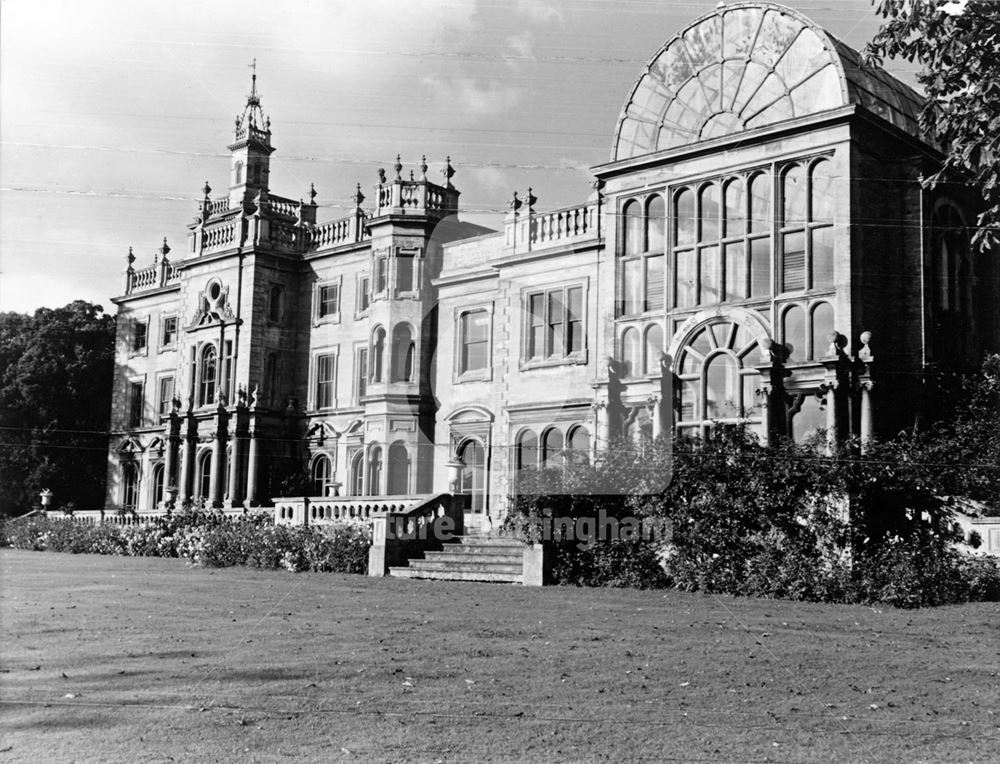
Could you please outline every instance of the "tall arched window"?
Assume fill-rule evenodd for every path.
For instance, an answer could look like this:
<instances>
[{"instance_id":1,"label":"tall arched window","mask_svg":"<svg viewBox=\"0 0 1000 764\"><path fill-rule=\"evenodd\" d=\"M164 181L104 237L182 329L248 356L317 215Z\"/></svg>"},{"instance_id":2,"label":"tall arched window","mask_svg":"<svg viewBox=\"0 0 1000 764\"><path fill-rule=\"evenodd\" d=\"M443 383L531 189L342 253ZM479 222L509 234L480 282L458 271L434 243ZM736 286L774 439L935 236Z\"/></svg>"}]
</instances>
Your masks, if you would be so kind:
<instances>
[{"instance_id":1,"label":"tall arched window","mask_svg":"<svg viewBox=\"0 0 1000 764\"><path fill-rule=\"evenodd\" d=\"M471 496L471 508L474 513L482 513L486 506L486 495L487 476L485 451L482 445L478 440L469 438L461 446L457 455L465 465L462 474L462 492Z\"/></svg>"},{"instance_id":2,"label":"tall arched window","mask_svg":"<svg viewBox=\"0 0 1000 764\"><path fill-rule=\"evenodd\" d=\"M201 454L198 460L198 497L204 500L208 499L210 495L212 460L212 449L204 449Z\"/></svg>"},{"instance_id":3,"label":"tall arched window","mask_svg":"<svg viewBox=\"0 0 1000 764\"><path fill-rule=\"evenodd\" d=\"M646 251L653 253L662 253L664 249L664 235L666 212L663 197L655 195L647 202L646 217Z\"/></svg>"},{"instance_id":4,"label":"tall arched window","mask_svg":"<svg viewBox=\"0 0 1000 764\"><path fill-rule=\"evenodd\" d=\"M351 495L358 496L364 495L364 453L359 451L353 458L351 466L351 476L350 491Z\"/></svg>"},{"instance_id":5,"label":"tall arched window","mask_svg":"<svg viewBox=\"0 0 1000 764\"><path fill-rule=\"evenodd\" d=\"M811 349L812 353L811 358L818 359L829 356L830 334L835 331L834 310L831 304L824 302L820 302L813 307L811 313Z\"/></svg>"},{"instance_id":6,"label":"tall arched window","mask_svg":"<svg viewBox=\"0 0 1000 764\"><path fill-rule=\"evenodd\" d=\"M567 450L568 454L575 462L580 463L585 462L589 459L590 449L590 435L586 428L582 426L576 426L570 432L567 439Z\"/></svg>"},{"instance_id":7,"label":"tall arched window","mask_svg":"<svg viewBox=\"0 0 1000 764\"><path fill-rule=\"evenodd\" d=\"M313 460L311 473L312 491L312 496L326 496L332 477L332 464L330 458L324 454L320 454Z\"/></svg>"},{"instance_id":8,"label":"tall arched window","mask_svg":"<svg viewBox=\"0 0 1000 764\"><path fill-rule=\"evenodd\" d=\"M393 330L392 353L392 381L413 381L414 344L412 332L408 324L402 323L396 325Z\"/></svg>"},{"instance_id":9,"label":"tall arched window","mask_svg":"<svg viewBox=\"0 0 1000 764\"><path fill-rule=\"evenodd\" d=\"M239 185L243 183L243 172L244 166L242 161L236 161L234 168L234 185Z\"/></svg>"},{"instance_id":10,"label":"tall arched window","mask_svg":"<svg viewBox=\"0 0 1000 764\"><path fill-rule=\"evenodd\" d=\"M690 244L694 242L696 225L695 212L695 198L692 190L685 188L675 196L675 244L680 245Z\"/></svg>"},{"instance_id":11,"label":"tall arched window","mask_svg":"<svg viewBox=\"0 0 1000 764\"><path fill-rule=\"evenodd\" d=\"M704 370L705 382L705 418L715 420L739 417L741 413L740 390L737 358L727 352L722 352L711 357L705 364Z\"/></svg>"},{"instance_id":12,"label":"tall arched window","mask_svg":"<svg viewBox=\"0 0 1000 764\"><path fill-rule=\"evenodd\" d=\"M410 475L410 460L409 453L405 445L400 442L394 442L387 450L387 495L405 495L409 493Z\"/></svg>"},{"instance_id":13,"label":"tall arched window","mask_svg":"<svg viewBox=\"0 0 1000 764\"><path fill-rule=\"evenodd\" d=\"M367 494L373 496L380 495L381 491L383 462L382 461L382 448L379 446L373 446L369 452L368 465L368 472L367 476L368 486Z\"/></svg>"},{"instance_id":14,"label":"tall arched window","mask_svg":"<svg viewBox=\"0 0 1000 764\"><path fill-rule=\"evenodd\" d=\"M123 485L122 504L124 510L129 511L136 511L138 504L138 493L139 473L137 465L133 463L125 463L122 468L122 481Z\"/></svg>"},{"instance_id":15,"label":"tall arched window","mask_svg":"<svg viewBox=\"0 0 1000 764\"><path fill-rule=\"evenodd\" d=\"M968 231L958 209L951 202L944 202L932 217L931 242L932 271L934 281L933 290L937 307L943 312L967 312L971 302L965 295L968 286L965 274L969 250L969 240Z\"/></svg>"},{"instance_id":16,"label":"tall arched window","mask_svg":"<svg viewBox=\"0 0 1000 764\"><path fill-rule=\"evenodd\" d=\"M825 289L833 286L834 278L833 218L834 210L832 163L826 159L818 159L807 168L801 164L794 164L786 168L782 174L782 217L781 221L782 291L796 291L808 289Z\"/></svg>"},{"instance_id":17,"label":"tall arched window","mask_svg":"<svg viewBox=\"0 0 1000 764\"><path fill-rule=\"evenodd\" d=\"M645 356L644 373L647 375L660 375L660 356L663 351L663 330L660 324L655 323L646 328L645 334L645 347L644 358Z\"/></svg>"},{"instance_id":18,"label":"tall arched window","mask_svg":"<svg viewBox=\"0 0 1000 764\"><path fill-rule=\"evenodd\" d=\"M371 371L371 381L374 383L379 383L383 381L385 354L386 333L384 328L379 327L373 332L372 343L371 362L372 366Z\"/></svg>"},{"instance_id":19,"label":"tall arched window","mask_svg":"<svg viewBox=\"0 0 1000 764\"><path fill-rule=\"evenodd\" d=\"M793 362L800 362L806 360L807 356L805 316L803 308L798 305L791 305L785 311L782 317L782 333L783 343L789 351L789 360Z\"/></svg>"},{"instance_id":20,"label":"tall arched window","mask_svg":"<svg viewBox=\"0 0 1000 764\"><path fill-rule=\"evenodd\" d=\"M214 345L208 344L202 349L200 368L200 391L199 402L202 406L215 404L216 395L217 369L217 354Z\"/></svg>"},{"instance_id":21,"label":"tall arched window","mask_svg":"<svg viewBox=\"0 0 1000 764\"><path fill-rule=\"evenodd\" d=\"M528 429L521 432L518 436L515 449L515 465L517 470L532 469L538 467L538 439L536 434L532 430Z\"/></svg>"},{"instance_id":22,"label":"tall arched window","mask_svg":"<svg viewBox=\"0 0 1000 764\"><path fill-rule=\"evenodd\" d=\"M639 336L637 329L630 327L623 332L621 342L621 360L625 368L625 374L628 376L635 376L641 373L642 368L640 351Z\"/></svg>"},{"instance_id":23,"label":"tall arched window","mask_svg":"<svg viewBox=\"0 0 1000 764\"><path fill-rule=\"evenodd\" d=\"M542 463L545 468L558 468L562 466L564 461L563 448L564 443L563 439L563 435L561 431L553 427L546 431L543 436L542 449Z\"/></svg>"},{"instance_id":24,"label":"tall arched window","mask_svg":"<svg viewBox=\"0 0 1000 764\"><path fill-rule=\"evenodd\" d=\"M153 467L151 477L152 478L150 495L151 505L154 509L158 507L164 499L164 464L158 464Z\"/></svg>"},{"instance_id":25,"label":"tall arched window","mask_svg":"<svg viewBox=\"0 0 1000 764\"><path fill-rule=\"evenodd\" d=\"M624 232L623 252L626 256L636 254L644 251L643 232L643 221L642 208L638 201L631 200L625 204L623 210Z\"/></svg>"}]
</instances>

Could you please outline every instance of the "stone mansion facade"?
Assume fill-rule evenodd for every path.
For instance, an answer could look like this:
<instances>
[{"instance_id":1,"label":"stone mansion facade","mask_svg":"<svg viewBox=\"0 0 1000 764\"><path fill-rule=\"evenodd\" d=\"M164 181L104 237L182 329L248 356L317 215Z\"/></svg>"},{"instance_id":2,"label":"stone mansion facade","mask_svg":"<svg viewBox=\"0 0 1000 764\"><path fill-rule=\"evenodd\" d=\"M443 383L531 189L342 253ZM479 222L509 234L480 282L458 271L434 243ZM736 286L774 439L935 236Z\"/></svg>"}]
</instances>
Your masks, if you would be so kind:
<instances>
[{"instance_id":1,"label":"stone mansion facade","mask_svg":"<svg viewBox=\"0 0 1000 764\"><path fill-rule=\"evenodd\" d=\"M375 188L356 191L356 209L340 220L318 220L314 193L305 203L271 193L272 132L254 85L234 132L228 188L218 195L207 184L184 247L163 245L151 263L137 263L130 249L119 307L107 508L149 512L192 499L229 510L269 505L291 475L308 475L308 496L412 496L452 490L470 495L466 521L473 526L501 515L516 472L672 431L696 435L713 426L745 424L765 440L824 431L831 441L854 434L867 438L913 425L927 368L998 349L998 268L968 246L980 195L956 181L926 191L918 181L937 167L941 156L918 131L919 96L884 71L862 68L858 54L796 12L765 1L721 5L690 24L656 52L629 93L615 131L610 161L593 169L593 193L577 207L540 211L530 191L513 199L502 231L463 223L450 160L440 181L428 178L426 163L381 171Z\"/></svg>"}]
</instances>

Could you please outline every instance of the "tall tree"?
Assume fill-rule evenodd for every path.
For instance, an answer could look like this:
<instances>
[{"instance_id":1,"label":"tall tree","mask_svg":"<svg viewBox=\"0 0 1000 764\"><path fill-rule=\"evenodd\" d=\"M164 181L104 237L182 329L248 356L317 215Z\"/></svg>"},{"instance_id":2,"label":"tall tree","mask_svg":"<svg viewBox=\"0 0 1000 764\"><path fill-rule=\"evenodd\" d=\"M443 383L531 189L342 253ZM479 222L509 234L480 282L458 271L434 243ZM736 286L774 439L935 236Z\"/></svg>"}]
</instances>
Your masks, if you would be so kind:
<instances>
[{"instance_id":1,"label":"tall tree","mask_svg":"<svg viewBox=\"0 0 1000 764\"><path fill-rule=\"evenodd\" d=\"M56 504L74 503L83 509L103 506L107 458L107 436L110 414L115 329L113 317L104 315L102 307L83 301L76 301L58 309L41 308L32 316L15 313L0 313L0 514L20 514L36 504L39 491L45 487L53 491Z\"/></svg>"},{"instance_id":2,"label":"tall tree","mask_svg":"<svg viewBox=\"0 0 1000 764\"><path fill-rule=\"evenodd\" d=\"M941 172L927 180L931 187L945 173L957 172L968 177L981 188L987 207L980 216L974 242L984 249L1000 244L1000 74L1000 4L994 0L873 0L878 12L886 21L866 49L868 59L878 64L885 58L901 58L921 65L918 80L925 90L927 102L921 116L922 129L941 144L947 153Z\"/></svg>"}]
</instances>

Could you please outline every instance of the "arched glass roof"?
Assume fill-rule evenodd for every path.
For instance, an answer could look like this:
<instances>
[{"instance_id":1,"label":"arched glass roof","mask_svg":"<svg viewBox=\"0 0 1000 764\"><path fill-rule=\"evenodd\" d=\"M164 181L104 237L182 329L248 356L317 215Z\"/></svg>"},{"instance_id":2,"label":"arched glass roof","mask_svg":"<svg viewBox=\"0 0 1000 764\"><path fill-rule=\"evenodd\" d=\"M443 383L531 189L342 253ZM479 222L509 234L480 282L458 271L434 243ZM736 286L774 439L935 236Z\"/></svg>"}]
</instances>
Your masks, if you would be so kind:
<instances>
[{"instance_id":1,"label":"arched glass roof","mask_svg":"<svg viewBox=\"0 0 1000 764\"><path fill-rule=\"evenodd\" d=\"M667 43L649 63L630 94L621 113L612 154L612 161L638 156L673 147L746 130L856 102L908 132L919 136L917 119L922 103L918 94L880 69L862 69L859 54L791 9L770 3L754 2L722 6L698 19Z\"/></svg>"}]
</instances>

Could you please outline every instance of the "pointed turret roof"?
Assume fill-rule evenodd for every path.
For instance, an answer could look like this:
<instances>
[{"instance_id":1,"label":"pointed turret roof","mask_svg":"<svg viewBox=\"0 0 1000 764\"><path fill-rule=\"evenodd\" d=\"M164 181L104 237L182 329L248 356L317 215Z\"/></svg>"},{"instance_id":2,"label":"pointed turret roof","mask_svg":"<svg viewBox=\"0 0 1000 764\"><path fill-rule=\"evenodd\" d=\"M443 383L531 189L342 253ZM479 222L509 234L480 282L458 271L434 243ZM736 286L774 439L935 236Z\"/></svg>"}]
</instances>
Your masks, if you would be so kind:
<instances>
[{"instance_id":1,"label":"pointed turret roof","mask_svg":"<svg viewBox=\"0 0 1000 764\"><path fill-rule=\"evenodd\" d=\"M235 122L235 141L230 150L245 143L252 142L269 151L273 150L270 143L270 120L262 110L260 96L256 86L256 58L250 66L252 75L251 80L251 89L242 113L237 116Z\"/></svg>"}]
</instances>

